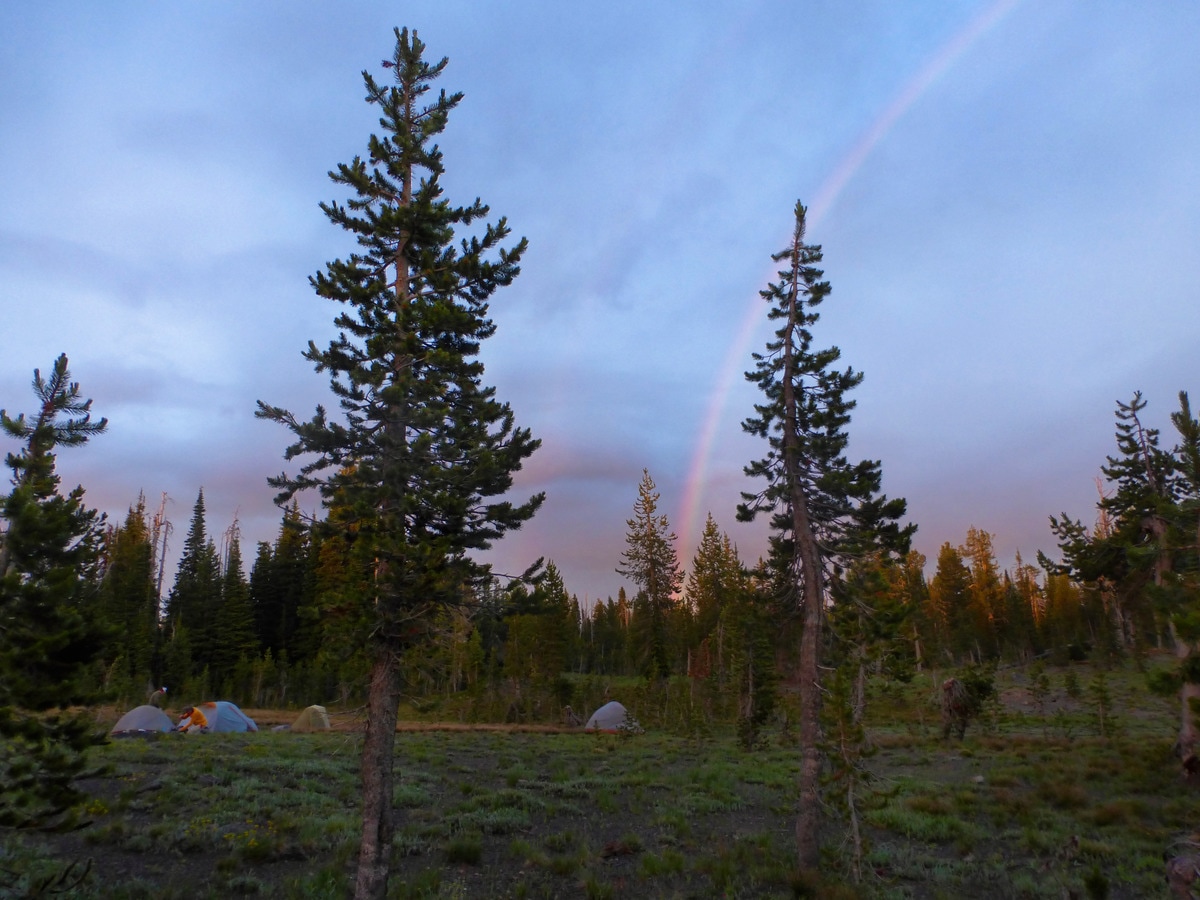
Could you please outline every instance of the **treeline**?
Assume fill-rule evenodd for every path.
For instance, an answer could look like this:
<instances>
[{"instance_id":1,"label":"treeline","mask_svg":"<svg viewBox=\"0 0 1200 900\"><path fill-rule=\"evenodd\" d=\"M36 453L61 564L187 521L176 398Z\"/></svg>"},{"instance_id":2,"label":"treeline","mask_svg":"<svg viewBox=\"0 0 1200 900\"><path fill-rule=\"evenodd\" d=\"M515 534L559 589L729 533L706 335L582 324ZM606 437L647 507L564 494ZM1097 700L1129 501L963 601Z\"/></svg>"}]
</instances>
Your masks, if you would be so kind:
<instances>
[{"instance_id":1,"label":"treeline","mask_svg":"<svg viewBox=\"0 0 1200 900\"><path fill-rule=\"evenodd\" d=\"M139 497L122 522L106 531L97 594L101 619L113 627L103 661L103 684L127 702L162 684L181 698L225 697L253 707L362 702L367 670L363 636L370 622L372 560L357 558L353 542L310 527L296 505L284 512L275 541L259 543L247 567L236 523L216 541L208 529L203 491L195 502L174 583L160 600L162 521ZM409 696L419 702L465 692L491 696L490 715L551 718L573 699L571 676L689 676L729 701L712 713L753 710L753 698L791 676L799 626L796 610L777 603L776 576L762 560L749 567L710 515L681 589L660 602L646 589L587 605L569 591L553 562L530 581L492 582L470 591L468 604L445 609L431 621L412 624L424 632L403 667ZM972 527L961 546L942 545L932 578L926 580L926 559L914 550L897 563L869 557L834 580L834 595L849 600L832 616L828 650L836 657L860 656L869 672L902 678L918 668L946 668L995 660L1023 660L1049 653L1062 660L1124 651L1121 634L1154 634L1153 621L1138 630L1117 630L1105 591L1084 589L1069 578L1020 562L1012 573L998 568L990 533Z\"/></svg>"},{"instance_id":2,"label":"treeline","mask_svg":"<svg viewBox=\"0 0 1200 900\"><path fill-rule=\"evenodd\" d=\"M1118 453L1102 468L1114 492L1099 502L1095 528L1064 518L1050 520L1060 539L1064 564L1040 555L1038 567L1018 559L1010 572L997 564L991 533L971 527L961 545L943 544L929 578L924 555L867 553L831 573L823 657L831 666L848 666L859 686L871 675L904 679L919 668L943 670L998 661L1111 659L1192 639L1197 629L1175 609L1195 586L1194 491L1186 490L1200 431L1183 395L1173 422L1187 440L1171 451L1158 450L1158 433L1140 423L1141 399L1118 407ZM408 697L419 704L465 693L479 718L552 719L567 705L591 703L598 692L580 693L580 676L640 676L653 685L688 675L689 698L702 697L702 716L763 723L774 709L778 684L794 680L801 611L786 599L789 574L761 559L749 566L711 515L685 575L653 482L645 472L617 568L639 588L587 606L571 593L553 562L529 579L485 582L464 589L465 601L413 621L402 668ZM375 565L348 528L314 527L294 505L284 513L275 542L258 544L248 574L236 523L216 543L209 533L202 490L196 500L173 586L164 594L160 556L167 525L138 498L121 525L108 527L95 576L98 619L109 626L101 676L105 689L130 702L159 684L186 698L223 696L254 707L361 702L366 688ZM331 504L325 526L344 514Z\"/></svg>"}]
</instances>

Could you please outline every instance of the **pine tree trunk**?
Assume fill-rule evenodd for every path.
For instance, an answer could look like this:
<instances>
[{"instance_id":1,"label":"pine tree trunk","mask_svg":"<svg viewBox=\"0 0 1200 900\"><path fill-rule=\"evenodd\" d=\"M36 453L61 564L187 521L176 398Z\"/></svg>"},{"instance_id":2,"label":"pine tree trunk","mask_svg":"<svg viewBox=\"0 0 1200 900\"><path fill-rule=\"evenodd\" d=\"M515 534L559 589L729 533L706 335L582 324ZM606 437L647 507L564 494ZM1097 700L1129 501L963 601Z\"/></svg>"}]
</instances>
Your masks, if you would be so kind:
<instances>
[{"instance_id":1,"label":"pine tree trunk","mask_svg":"<svg viewBox=\"0 0 1200 900\"><path fill-rule=\"evenodd\" d=\"M859 884L862 879L863 841L858 819L858 812L854 778L852 777L848 780L846 801L850 823L852 854L851 867L854 884Z\"/></svg>"},{"instance_id":2,"label":"pine tree trunk","mask_svg":"<svg viewBox=\"0 0 1200 900\"><path fill-rule=\"evenodd\" d=\"M793 533L800 564L802 628L798 666L800 713L799 719L801 763L798 779L798 810L795 831L799 867L803 870L817 870L820 860L819 832L821 819L820 780L822 764L819 729L819 718L821 694L819 660L824 597L822 559L808 511L807 498L798 478L793 477L791 491ZM785 455L797 460L798 456L793 443L795 432L794 418L790 420L785 442ZM790 379L784 379L785 408L794 416L795 408Z\"/></svg>"},{"instance_id":3,"label":"pine tree trunk","mask_svg":"<svg viewBox=\"0 0 1200 900\"><path fill-rule=\"evenodd\" d=\"M1100 593L1102 605L1105 611L1111 615L1112 628L1116 638L1117 647L1124 651L1129 651L1132 647L1132 642L1120 601L1107 583L1107 579L1100 579Z\"/></svg>"},{"instance_id":4,"label":"pine tree trunk","mask_svg":"<svg viewBox=\"0 0 1200 900\"><path fill-rule=\"evenodd\" d=\"M800 736L801 764L798 779L798 809L795 829L798 863L801 869L816 870L819 864L820 797L819 792L822 761L819 740L820 673L818 663L821 623L821 599L819 589L811 590L807 583L820 581L807 577L804 592L804 609L799 662ZM815 545L810 533L806 538Z\"/></svg>"},{"instance_id":5,"label":"pine tree trunk","mask_svg":"<svg viewBox=\"0 0 1200 900\"><path fill-rule=\"evenodd\" d=\"M723 648L724 650L724 638L723 621L719 619L717 627L717 668L723 683L725 672Z\"/></svg>"},{"instance_id":6,"label":"pine tree trunk","mask_svg":"<svg viewBox=\"0 0 1200 900\"><path fill-rule=\"evenodd\" d=\"M861 724L865 714L866 668L864 663L860 657L855 680L852 722L856 725Z\"/></svg>"},{"instance_id":7,"label":"pine tree trunk","mask_svg":"<svg viewBox=\"0 0 1200 900\"><path fill-rule=\"evenodd\" d=\"M799 685L801 766L798 778L798 808L795 832L799 867L803 870L817 870L819 863L819 831L821 818L820 781L822 757L819 737L819 715L821 694L819 660L824 597L822 557L808 509L808 500L802 478L802 466L799 439L800 432L793 333L797 326L799 311L799 252L794 254L787 332L783 339L784 362L781 380L784 423L784 465L789 487L793 537L801 584L802 628L798 666Z\"/></svg>"},{"instance_id":8,"label":"pine tree trunk","mask_svg":"<svg viewBox=\"0 0 1200 900\"><path fill-rule=\"evenodd\" d=\"M1196 757L1196 747L1199 737L1192 710L1192 701L1200 701L1200 684L1195 684L1184 680L1179 692L1181 718L1179 735L1174 750L1189 774L1197 768ZM1186 661L1193 651L1191 645L1178 637L1173 619L1169 619L1171 630L1171 634L1175 641L1176 656L1182 669L1185 665Z\"/></svg>"},{"instance_id":9,"label":"pine tree trunk","mask_svg":"<svg viewBox=\"0 0 1200 900\"><path fill-rule=\"evenodd\" d=\"M371 673L368 700L368 720L361 761L363 800L362 814L363 824L354 900L385 900L390 872L390 857L394 827L392 808L394 773L394 744L400 694L398 673L392 652L387 646L377 646Z\"/></svg>"}]
</instances>

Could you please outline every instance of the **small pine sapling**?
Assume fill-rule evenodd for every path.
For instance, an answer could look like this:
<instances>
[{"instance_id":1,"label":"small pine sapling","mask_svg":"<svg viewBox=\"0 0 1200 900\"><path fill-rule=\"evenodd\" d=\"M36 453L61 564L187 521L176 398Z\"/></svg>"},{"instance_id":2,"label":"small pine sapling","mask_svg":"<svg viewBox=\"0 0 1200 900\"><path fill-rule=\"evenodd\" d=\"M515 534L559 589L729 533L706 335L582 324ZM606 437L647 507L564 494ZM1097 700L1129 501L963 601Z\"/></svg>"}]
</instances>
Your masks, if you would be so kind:
<instances>
[{"instance_id":1,"label":"small pine sapling","mask_svg":"<svg viewBox=\"0 0 1200 900\"><path fill-rule=\"evenodd\" d=\"M874 780L866 761L876 752L867 739L865 730L855 708L855 676L844 664L835 670L823 699L821 720L823 737L821 749L830 766L823 780L823 801L846 818L848 829L846 840L849 848L848 869L854 883L861 882L863 858L867 850L867 839L861 827L862 810L877 801L871 787Z\"/></svg>"}]
</instances>

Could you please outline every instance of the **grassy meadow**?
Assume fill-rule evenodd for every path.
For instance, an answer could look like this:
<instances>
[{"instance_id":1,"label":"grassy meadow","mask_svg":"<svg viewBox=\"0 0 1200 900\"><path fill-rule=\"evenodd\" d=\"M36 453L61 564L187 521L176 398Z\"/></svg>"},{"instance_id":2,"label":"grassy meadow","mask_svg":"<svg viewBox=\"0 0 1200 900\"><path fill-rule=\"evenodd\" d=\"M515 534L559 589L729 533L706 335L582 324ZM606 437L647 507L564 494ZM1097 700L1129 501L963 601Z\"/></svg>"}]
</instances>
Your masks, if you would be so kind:
<instances>
[{"instance_id":1,"label":"grassy meadow","mask_svg":"<svg viewBox=\"0 0 1200 900\"><path fill-rule=\"evenodd\" d=\"M794 873L792 842L797 755L786 726L773 729L766 750L742 753L731 729L694 727L686 734L605 735L563 730L440 727L410 711L397 742L393 898L542 897L1139 898L1167 896L1162 855L1197 828L1197 790L1183 781L1172 752L1176 704L1147 693L1144 675L1130 666L1102 672L1078 663L1068 668L1000 669L997 696L962 741L942 739L934 675L871 692L867 712L870 781L858 807L865 842L858 884L854 882L844 819L829 817L823 881L807 881ZM7 834L0 850L0 895L135 898L343 898L351 881L358 836L358 736L351 715L342 713L340 731L307 735L273 732L115 740L94 751L87 826L68 835ZM253 711L263 727L294 713Z\"/></svg>"}]
</instances>

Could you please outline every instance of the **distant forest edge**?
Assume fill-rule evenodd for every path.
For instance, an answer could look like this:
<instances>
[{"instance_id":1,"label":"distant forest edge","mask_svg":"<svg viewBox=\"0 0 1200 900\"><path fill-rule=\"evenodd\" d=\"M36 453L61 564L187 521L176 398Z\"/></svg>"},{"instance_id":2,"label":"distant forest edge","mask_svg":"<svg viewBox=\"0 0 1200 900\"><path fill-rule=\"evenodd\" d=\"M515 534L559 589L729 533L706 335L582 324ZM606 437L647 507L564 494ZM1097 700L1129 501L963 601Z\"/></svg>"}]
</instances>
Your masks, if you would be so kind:
<instances>
[{"instance_id":1,"label":"distant forest edge","mask_svg":"<svg viewBox=\"0 0 1200 900\"><path fill-rule=\"evenodd\" d=\"M912 671L1046 657L1056 660L1121 657L1195 640L1200 616L1188 613L1200 588L1197 547L1200 518L1200 431L1183 392L1173 420L1180 443L1163 450L1157 431L1141 424L1142 397L1117 407L1117 452L1101 467L1106 480L1092 527L1063 515L1050 520L1060 543L1060 563L1039 553L1039 566L1019 559L1013 571L999 569L989 532L971 527L961 545L942 544L930 579L924 555L913 551L898 560L868 554L835 575L830 595L863 601L833 607L826 651L834 661L857 654L871 677L906 679ZM127 704L141 701L150 687L164 685L182 702L217 696L255 707L363 703L369 665L363 637L371 625L371 564L343 539L310 528L295 503L284 511L275 542L258 544L248 570L236 523L213 540L201 491L196 499L173 585L163 594L163 549L168 523L139 496L122 523L107 525L92 592L96 616L110 627L94 676L107 695ZM793 678L800 623L796 606L780 604L770 568L762 559L749 566L710 514L697 551L668 604L651 604L645 590L583 605L551 561L531 580L492 581L466 590L467 600L411 627L423 631L402 663L406 695L420 707L457 694L472 718L557 721L565 705L586 703L579 676L691 676L728 701L709 706L709 715L732 718L754 705L744 693L770 693ZM613 565L628 565L648 530L675 552L652 479L645 473L629 529L629 551ZM848 621L860 609L870 609L870 623Z\"/></svg>"}]
</instances>

